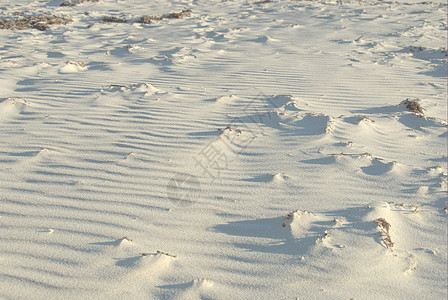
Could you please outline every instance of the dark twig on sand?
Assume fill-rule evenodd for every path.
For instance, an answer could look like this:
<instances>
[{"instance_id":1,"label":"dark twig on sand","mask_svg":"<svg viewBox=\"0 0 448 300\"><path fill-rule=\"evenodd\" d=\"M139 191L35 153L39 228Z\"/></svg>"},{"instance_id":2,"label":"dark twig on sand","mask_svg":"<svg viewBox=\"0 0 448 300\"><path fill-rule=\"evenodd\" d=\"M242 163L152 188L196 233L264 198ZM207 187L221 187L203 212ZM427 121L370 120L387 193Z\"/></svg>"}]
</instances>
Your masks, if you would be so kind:
<instances>
[{"instance_id":1,"label":"dark twig on sand","mask_svg":"<svg viewBox=\"0 0 448 300\"><path fill-rule=\"evenodd\" d=\"M151 256L158 255L163 255L175 258L177 258L177 255L172 255L168 253L159 251L158 249L156 253L141 253L142 256L148 256L153 255Z\"/></svg>"}]
</instances>

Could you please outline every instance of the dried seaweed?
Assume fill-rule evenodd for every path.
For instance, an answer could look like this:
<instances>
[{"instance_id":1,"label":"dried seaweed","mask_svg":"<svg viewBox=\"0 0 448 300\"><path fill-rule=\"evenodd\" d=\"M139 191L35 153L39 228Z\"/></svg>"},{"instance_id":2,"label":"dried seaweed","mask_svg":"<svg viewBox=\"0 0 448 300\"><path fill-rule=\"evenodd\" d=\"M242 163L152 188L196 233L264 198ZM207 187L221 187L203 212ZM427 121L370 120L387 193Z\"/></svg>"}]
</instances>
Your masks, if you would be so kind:
<instances>
[{"instance_id":1,"label":"dried seaweed","mask_svg":"<svg viewBox=\"0 0 448 300\"><path fill-rule=\"evenodd\" d=\"M400 104L404 105L410 112L413 112L419 114L424 114L423 109L420 105L416 100L412 100L409 98L407 98L407 99L401 102Z\"/></svg>"},{"instance_id":2,"label":"dried seaweed","mask_svg":"<svg viewBox=\"0 0 448 300\"><path fill-rule=\"evenodd\" d=\"M146 24L151 24L153 20L154 21L159 21L165 19L182 19L182 18L191 16L192 12L191 10L187 9L177 13L172 13L161 15L154 15L152 16L148 15L142 16L137 22L136 20L137 23Z\"/></svg>"},{"instance_id":3,"label":"dried seaweed","mask_svg":"<svg viewBox=\"0 0 448 300\"><path fill-rule=\"evenodd\" d=\"M102 18L101 23L127 23L127 20L124 18L109 16L105 16L107 17L103 17L103 20Z\"/></svg>"},{"instance_id":4,"label":"dried seaweed","mask_svg":"<svg viewBox=\"0 0 448 300\"><path fill-rule=\"evenodd\" d=\"M153 19L152 18L151 16L146 16L148 15L141 17L137 22L137 23L146 24L151 24Z\"/></svg>"},{"instance_id":5,"label":"dried seaweed","mask_svg":"<svg viewBox=\"0 0 448 300\"><path fill-rule=\"evenodd\" d=\"M382 239L385 245L391 250L394 245L394 244L391 240L390 234L389 232L391 225L383 218L377 218L374 222L380 229L380 231L382 235Z\"/></svg>"},{"instance_id":6,"label":"dried seaweed","mask_svg":"<svg viewBox=\"0 0 448 300\"><path fill-rule=\"evenodd\" d=\"M74 6L78 4L94 2L99 2L99 0L82 0L72 1L68 0L70 1L66 1L61 4L60 5L60 6L67 7Z\"/></svg>"},{"instance_id":7,"label":"dried seaweed","mask_svg":"<svg viewBox=\"0 0 448 300\"><path fill-rule=\"evenodd\" d=\"M181 12L177 13L171 13L163 15L162 14L162 19L180 19L186 17L190 17L192 13L192 11L188 9L189 10L182 10Z\"/></svg>"},{"instance_id":8,"label":"dried seaweed","mask_svg":"<svg viewBox=\"0 0 448 300\"><path fill-rule=\"evenodd\" d=\"M34 16L22 17L18 19L4 19L0 20L0 29L13 30L35 29L43 31L49 29L53 25L64 25L69 23L73 21L71 18L63 16L58 16L48 15L50 16L44 15L46 16Z\"/></svg>"}]
</instances>

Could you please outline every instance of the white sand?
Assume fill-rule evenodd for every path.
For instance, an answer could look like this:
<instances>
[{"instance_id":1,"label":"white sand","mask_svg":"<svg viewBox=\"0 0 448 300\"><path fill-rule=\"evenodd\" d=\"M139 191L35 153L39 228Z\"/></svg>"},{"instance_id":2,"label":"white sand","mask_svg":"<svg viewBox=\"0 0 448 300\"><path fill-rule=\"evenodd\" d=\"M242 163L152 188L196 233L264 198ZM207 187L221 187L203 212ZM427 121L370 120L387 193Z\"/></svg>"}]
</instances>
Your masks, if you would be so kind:
<instances>
[{"instance_id":1,"label":"white sand","mask_svg":"<svg viewBox=\"0 0 448 300\"><path fill-rule=\"evenodd\" d=\"M0 30L0 238L0 298L47 299L64 298L173 299L444 299L447 293L447 241L446 218L447 180L447 121L446 2L332 1L276 1L259 5L255 1L181 0L177 1L109 0L59 8L60 0L2 0L0 18L10 18L20 11L28 16L46 13L71 16L73 24L53 26L48 30ZM191 17L155 21L149 25L134 23L143 15L161 15L191 8ZM424 108L424 115L413 113L399 103L408 98L415 100ZM99 23L104 16L124 17L131 21L123 24Z\"/></svg>"}]
</instances>

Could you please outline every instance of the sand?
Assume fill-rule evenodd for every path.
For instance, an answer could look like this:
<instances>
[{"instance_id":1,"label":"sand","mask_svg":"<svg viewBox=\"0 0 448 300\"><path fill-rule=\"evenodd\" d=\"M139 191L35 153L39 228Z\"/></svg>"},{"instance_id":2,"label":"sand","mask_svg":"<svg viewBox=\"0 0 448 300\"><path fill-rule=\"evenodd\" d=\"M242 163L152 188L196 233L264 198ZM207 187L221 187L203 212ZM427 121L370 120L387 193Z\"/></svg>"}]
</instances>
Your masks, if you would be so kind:
<instances>
[{"instance_id":1,"label":"sand","mask_svg":"<svg viewBox=\"0 0 448 300\"><path fill-rule=\"evenodd\" d=\"M447 2L393 1L309 1L133 0L72 1L68 5L59 0L5 0L1 2L0 20L16 20L31 27L0 30L0 283L0 298L60 299L444 299L447 294L447 16ZM31 24L28 18L52 15L71 22Z\"/></svg>"}]
</instances>

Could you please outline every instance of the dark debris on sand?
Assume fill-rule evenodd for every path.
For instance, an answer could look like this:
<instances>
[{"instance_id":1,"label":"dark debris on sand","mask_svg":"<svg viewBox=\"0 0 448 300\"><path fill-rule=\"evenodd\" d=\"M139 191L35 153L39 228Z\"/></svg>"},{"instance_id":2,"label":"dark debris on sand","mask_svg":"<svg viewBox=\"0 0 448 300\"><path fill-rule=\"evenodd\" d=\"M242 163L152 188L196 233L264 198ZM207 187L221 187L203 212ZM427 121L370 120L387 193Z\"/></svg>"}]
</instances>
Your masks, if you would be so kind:
<instances>
[{"instance_id":1,"label":"dark debris on sand","mask_svg":"<svg viewBox=\"0 0 448 300\"><path fill-rule=\"evenodd\" d=\"M35 16L21 17L17 19L0 19L0 29L13 30L35 29L43 31L49 29L51 25L64 25L69 23L73 21L70 17L61 16L46 15L44 16Z\"/></svg>"},{"instance_id":2,"label":"dark debris on sand","mask_svg":"<svg viewBox=\"0 0 448 300\"><path fill-rule=\"evenodd\" d=\"M105 17L103 17L102 21L101 19L101 23L127 23L127 20L124 18L109 16Z\"/></svg>"},{"instance_id":3,"label":"dark debris on sand","mask_svg":"<svg viewBox=\"0 0 448 300\"><path fill-rule=\"evenodd\" d=\"M68 0L70 1L66 1L61 4L60 5L60 6L67 7L74 6L78 4L94 2L99 2L99 0L80 0L72 1Z\"/></svg>"},{"instance_id":4,"label":"dark debris on sand","mask_svg":"<svg viewBox=\"0 0 448 300\"><path fill-rule=\"evenodd\" d=\"M182 19L182 18L191 16L192 12L190 9L189 9L176 13L172 13L161 15L157 15L151 16L147 15L140 18L137 22L138 23L147 24L151 24L153 20L154 21L159 21L165 19Z\"/></svg>"},{"instance_id":5,"label":"dark debris on sand","mask_svg":"<svg viewBox=\"0 0 448 300\"><path fill-rule=\"evenodd\" d=\"M405 106L408 111L420 114L424 114L423 109L420 105L416 100L412 100L409 98L408 98L400 103Z\"/></svg>"}]
</instances>

